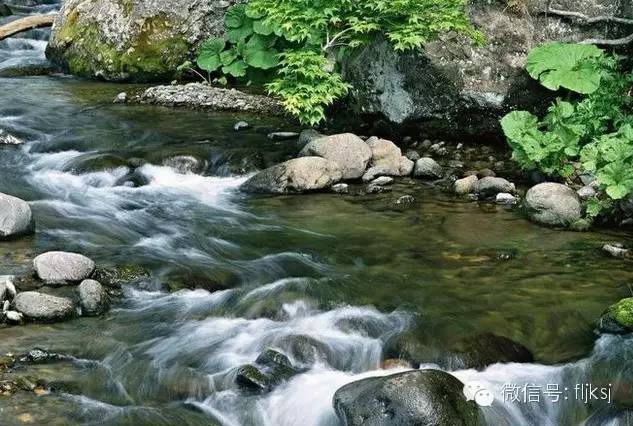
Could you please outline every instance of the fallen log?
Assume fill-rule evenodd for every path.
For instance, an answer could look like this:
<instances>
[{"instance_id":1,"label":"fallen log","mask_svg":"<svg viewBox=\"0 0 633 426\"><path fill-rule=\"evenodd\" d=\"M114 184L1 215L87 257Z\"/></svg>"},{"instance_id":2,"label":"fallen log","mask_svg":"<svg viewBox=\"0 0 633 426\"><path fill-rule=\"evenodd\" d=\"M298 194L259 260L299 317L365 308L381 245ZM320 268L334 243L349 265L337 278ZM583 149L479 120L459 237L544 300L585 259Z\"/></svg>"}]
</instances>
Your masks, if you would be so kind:
<instances>
[{"instance_id":1,"label":"fallen log","mask_svg":"<svg viewBox=\"0 0 633 426\"><path fill-rule=\"evenodd\" d=\"M44 15L38 15L30 16L13 21L0 27L0 41L19 33L33 29L38 28L48 27L52 26L53 22L57 15L58 14L48 14Z\"/></svg>"}]
</instances>

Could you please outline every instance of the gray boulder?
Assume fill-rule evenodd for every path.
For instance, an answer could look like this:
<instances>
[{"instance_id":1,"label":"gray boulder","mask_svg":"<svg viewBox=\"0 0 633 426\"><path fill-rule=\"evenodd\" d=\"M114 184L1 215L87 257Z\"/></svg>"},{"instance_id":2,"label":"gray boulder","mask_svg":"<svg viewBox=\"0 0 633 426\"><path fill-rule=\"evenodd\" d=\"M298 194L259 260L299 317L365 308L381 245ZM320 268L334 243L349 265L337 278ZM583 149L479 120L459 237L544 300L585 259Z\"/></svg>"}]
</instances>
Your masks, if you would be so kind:
<instances>
[{"instance_id":1,"label":"gray boulder","mask_svg":"<svg viewBox=\"0 0 633 426\"><path fill-rule=\"evenodd\" d=\"M18 198L6 194L0 193L0 240L13 238L22 235L27 234L33 231L33 225L31 209L27 202Z\"/></svg>"},{"instance_id":2,"label":"gray boulder","mask_svg":"<svg viewBox=\"0 0 633 426\"><path fill-rule=\"evenodd\" d=\"M453 187L454 192L460 195L463 195L471 193L475 184L478 180L477 175L471 175L455 181Z\"/></svg>"},{"instance_id":3,"label":"gray boulder","mask_svg":"<svg viewBox=\"0 0 633 426\"><path fill-rule=\"evenodd\" d=\"M97 316L107 311L109 307L109 302L107 294L101 284L94 280L88 279L81 282L81 283L78 287L79 303L81 310L81 315L86 316Z\"/></svg>"},{"instance_id":4,"label":"gray boulder","mask_svg":"<svg viewBox=\"0 0 633 426\"><path fill-rule=\"evenodd\" d=\"M23 143L24 142L20 139L12 135L6 131L2 129L0 129L0 145L19 145ZM0 4L0 8L2 6L1 2Z\"/></svg>"},{"instance_id":5,"label":"gray boulder","mask_svg":"<svg viewBox=\"0 0 633 426\"><path fill-rule=\"evenodd\" d=\"M389 122L397 124L416 125L426 134L461 135L488 135L499 132L498 118L513 109L528 110L546 108L553 93L533 82L523 69L529 49L546 41L555 40L575 42L591 38L621 37L618 26L584 26L582 21L546 13L549 2L542 0L515 2L514 8L505 1L468 1L470 19L487 39L483 46L476 46L465 37L449 33L420 49L396 53L387 39L379 38L344 63L343 70L346 80L354 84L350 94L350 106L360 114L383 117ZM560 8L595 16L633 16L633 9L628 1L598 0L565 0L557 3Z\"/></svg>"},{"instance_id":6,"label":"gray boulder","mask_svg":"<svg viewBox=\"0 0 633 426\"><path fill-rule=\"evenodd\" d=\"M441 179L444 175L444 171L442 167L436 161L429 157L423 157L415 162L415 167L413 173L414 177L433 179Z\"/></svg>"},{"instance_id":7,"label":"gray boulder","mask_svg":"<svg viewBox=\"0 0 633 426\"><path fill-rule=\"evenodd\" d=\"M80 254L67 252L56 251L52 251L41 254L34 259L33 264L38 277L42 280L49 283L58 283L79 282L89 277L95 271L95 263L87 257Z\"/></svg>"},{"instance_id":8,"label":"gray boulder","mask_svg":"<svg viewBox=\"0 0 633 426\"><path fill-rule=\"evenodd\" d=\"M370 162L370 167L363 176L363 181L368 182L381 175L392 176L406 176L412 173L414 166L414 162L402 155L400 148L396 146L393 142L375 137L372 137L366 141L372 152L372 156Z\"/></svg>"},{"instance_id":9,"label":"gray boulder","mask_svg":"<svg viewBox=\"0 0 633 426\"><path fill-rule=\"evenodd\" d=\"M264 170L256 174L240 186L244 192L278 194L299 193L318 190L330 187L342 179L343 174L339 165L333 162L320 157L303 157L287 161Z\"/></svg>"},{"instance_id":10,"label":"gray boulder","mask_svg":"<svg viewBox=\"0 0 633 426\"><path fill-rule=\"evenodd\" d=\"M313 140L306 145L301 151L299 156L303 157L308 156L314 156L321 157L334 162L340 166L343 174L343 179L356 179L362 177L372 156L372 149L364 141L354 134L348 133L329 136Z\"/></svg>"},{"instance_id":11,"label":"gray boulder","mask_svg":"<svg viewBox=\"0 0 633 426\"><path fill-rule=\"evenodd\" d=\"M224 31L224 16L227 9L235 2L231 0L214 1L198 0L144 0L123 2L118 0L68 0L63 3L58 16L54 23L46 52L48 58L74 74L94 78L101 78L112 81L166 81L178 75L177 68L190 58L200 44L211 36L222 36Z\"/></svg>"},{"instance_id":12,"label":"gray boulder","mask_svg":"<svg viewBox=\"0 0 633 426\"><path fill-rule=\"evenodd\" d=\"M495 197L498 193L508 193L512 194L516 191L515 185L505 179L496 177L484 177L483 179L479 179L473 184L472 191L477 194L481 198Z\"/></svg>"},{"instance_id":13,"label":"gray boulder","mask_svg":"<svg viewBox=\"0 0 633 426\"><path fill-rule=\"evenodd\" d=\"M530 219L541 224L553 226L561 226L566 227L582 218L582 206L578 194L572 189L562 184L556 183L541 183L529 189L526 195L525 202L525 207Z\"/></svg>"},{"instance_id":14,"label":"gray boulder","mask_svg":"<svg viewBox=\"0 0 633 426\"><path fill-rule=\"evenodd\" d=\"M49 322L61 320L71 317L75 314L75 307L73 301L67 298L54 296L33 291L18 293L13 302L14 309L21 313L26 317L32 320L45 322Z\"/></svg>"},{"instance_id":15,"label":"gray boulder","mask_svg":"<svg viewBox=\"0 0 633 426\"><path fill-rule=\"evenodd\" d=\"M338 417L345 426L361 426L438 425L481 425L480 414L476 404L472 401L468 402L463 394L463 384L454 376L438 370L414 370L383 377L369 378L350 383L337 390L333 399L333 404Z\"/></svg>"}]
</instances>

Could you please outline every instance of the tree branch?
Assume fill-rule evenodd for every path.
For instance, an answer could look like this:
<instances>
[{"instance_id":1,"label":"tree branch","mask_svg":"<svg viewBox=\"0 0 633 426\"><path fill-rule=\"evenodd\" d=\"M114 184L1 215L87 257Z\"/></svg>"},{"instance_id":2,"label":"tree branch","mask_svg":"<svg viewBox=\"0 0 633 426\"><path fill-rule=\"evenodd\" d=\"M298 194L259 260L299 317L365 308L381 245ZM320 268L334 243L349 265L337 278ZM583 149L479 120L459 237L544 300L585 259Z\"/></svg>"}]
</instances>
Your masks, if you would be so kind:
<instances>
[{"instance_id":1,"label":"tree branch","mask_svg":"<svg viewBox=\"0 0 633 426\"><path fill-rule=\"evenodd\" d=\"M633 25L633 19L603 15L599 16L591 17L585 14L578 12L549 8L546 13L562 17L576 18L582 21L588 25L598 23L616 23L624 25Z\"/></svg>"},{"instance_id":2,"label":"tree branch","mask_svg":"<svg viewBox=\"0 0 633 426\"><path fill-rule=\"evenodd\" d=\"M633 42L633 34L619 39L587 39L582 41L581 44L592 44L601 45L616 46L620 46L628 44Z\"/></svg>"},{"instance_id":3,"label":"tree branch","mask_svg":"<svg viewBox=\"0 0 633 426\"><path fill-rule=\"evenodd\" d=\"M57 15L58 14L49 14L45 15L36 15L18 19L0 27L0 40L7 38L19 33L37 28L52 26L53 22Z\"/></svg>"}]
</instances>

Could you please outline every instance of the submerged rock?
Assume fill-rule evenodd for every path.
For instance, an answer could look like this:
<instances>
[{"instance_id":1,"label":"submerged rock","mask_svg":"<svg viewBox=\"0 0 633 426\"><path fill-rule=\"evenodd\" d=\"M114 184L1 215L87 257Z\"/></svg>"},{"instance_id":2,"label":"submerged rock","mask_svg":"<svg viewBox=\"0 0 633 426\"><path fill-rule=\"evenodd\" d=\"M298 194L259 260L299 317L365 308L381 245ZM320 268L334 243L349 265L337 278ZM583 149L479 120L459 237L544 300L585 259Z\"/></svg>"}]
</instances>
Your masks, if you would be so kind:
<instances>
[{"instance_id":1,"label":"submerged rock","mask_svg":"<svg viewBox=\"0 0 633 426\"><path fill-rule=\"evenodd\" d=\"M32 213L29 204L25 201L15 197L6 194L0 193L0 240L13 238L19 236L33 232L33 224Z\"/></svg>"},{"instance_id":2,"label":"submerged rock","mask_svg":"<svg viewBox=\"0 0 633 426\"><path fill-rule=\"evenodd\" d=\"M13 302L15 309L29 319L37 321L50 322L66 319L75 315L75 307L73 301L67 298L54 296L34 291L19 292Z\"/></svg>"},{"instance_id":3,"label":"submerged rock","mask_svg":"<svg viewBox=\"0 0 633 426\"><path fill-rule=\"evenodd\" d=\"M206 160L190 155L175 155L177 156L170 157L163 160L163 165L169 167L178 173L183 174L193 173L194 174L202 174L206 168L207 164Z\"/></svg>"},{"instance_id":4,"label":"submerged rock","mask_svg":"<svg viewBox=\"0 0 633 426\"><path fill-rule=\"evenodd\" d=\"M261 372L258 368L252 365L245 365L237 369L235 381L237 385L244 390L252 392L261 393L267 392L272 388L272 384L267 376Z\"/></svg>"},{"instance_id":5,"label":"submerged rock","mask_svg":"<svg viewBox=\"0 0 633 426\"><path fill-rule=\"evenodd\" d=\"M442 167L436 161L429 157L423 157L416 161L413 173L414 177L433 179L441 179L444 175L444 171Z\"/></svg>"},{"instance_id":6,"label":"submerged rock","mask_svg":"<svg viewBox=\"0 0 633 426\"><path fill-rule=\"evenodd\" d=\"M382 176L375 179L370 182L370 185L375 186L383 186L392 184L395 180L391 177L387 176Z\"/></svg>"},{"instance_id":7,"label":"submerged rock","mask_svg":"<svg viewBox=\"0 0 633 426\"><path fill-rule=\"evenodd\" d=\"M184 0L176 2L160 0L156 1L144 0L126 2L117 0L96 0L87 2L82 0L69 0L64 2L54 23L46 52L48 58L73 74L112 81L168 81L179 74L178 67L190 58L200 44L211 36L222 36L224 31L224 14L233 1L212 1Z\"/></svg>"},{"instance_id":8,"label":"submerged rock","mask_svg":"<svg viewBox=\"0 0 633 426\"><path fill-rule=\"evenodd\" d=\"M264 170L247 180L240 188L244 191L254 193L264 193L277 194L298 193L318 190L330 187L341 180L343 175L342 171L338 164L320 157L300 157L302 158L293 159Z\"/></svg>"},{"instance_id":9,"label":"submerged rock","mask_svg":"<svg viewBox=\"0 0 633 426\"><path fill-rule=\"evenodd\" d=\"M101 284L94 280L88 279L81 282L81 283L78 287L79 303L81 310L81 315L86 316L97 316L107 311L109 307L109 302L107 294Z\"/></svg>"},{"instance_id":10,"label":"submerged rock","mask_svg":"<svg viewBox=\"0 0 633 426\"><path fill-rule=\"evenodd\" d=\"M332 401L337 415L343 424L350 426L423 425L478 425L482 424L477 406L473 401L468 402L463 394L463 383L453 376L442 371L430 370L415 370L382 377L373 377L350 383L337 390Z\"/></svg>"},{"instance_id":11,"label":"submerged rock","mask_svg":"<svg viewBox=\"0 0 633 426\"><path fill-rule=\"evenodd\" d=\"M125 103L128 101L128 96L126 92L120 92L122 93L117 94L113 102L114 103L120 104Z\"/></svg>"},{"instance_id":12,"label":"submerged rock","mask_svg":"<svg viewBox=\"0 0 633 426\"><path fill-rule=\"evenodd\" d=\"M313 140L306 145L298 155L302 157L307 156L314 156L321 157L334 162L340 166L343 174L343 179L356 179L362 177L369 162L372 157L372 151L368 144L354 134L348 133L329 136Z\"/></svg>"},{"instance_id":13,"label":"submerged rock","mask_svg":"<svg viewBox=\"0 0 633 426\"><path fill-rule=\"evenodd\" d=\"M150 272L141 266L135 265L119 265L111 267L97 267L92 275L92 278L105 286L112 287L121 287L121 285L126 284L133 283L143 279L146 279L150 277Z\"/></svg>"},{"instance_id":14,"label":"submerged rock","mask_svg":"<svg viewBox=\"0 0 633 426\"><path fill-rule=\"evenodd\" d=\"M332 190L334 193L343 194L348 194L349 192L349 185L345 183L340 183L332 186Z\"/></svg>"},{"instance_id":15,"label":"submerged rock","mask_svg":"<svg viewBox=\"0 0 633 426\"><path fill-rule=\"evenodd\" d=\"M623 299L608 308L602 315L598 323L598 328L602 333L621 334L625 334L633 331L633 297Z\"/></svg>"},{"instance_id":16,"label":"submerged rock","mask_svg":"<svg viewBox=\"0 0 633 426\"><path fill-rule=\"evenodd\" d=\"M89 278L95 269L95 263L87 257L80 254L67 252L55 251L50 251L42 254L36 257L33 262L34 268L38 277L42 280L48 283L57 283L78 282L83 280Z\"/></svg>"},{"instance_id":17,"label":"submerged rock","mask_svg":"<svg viewBox=\"0 0 633 426\"><path fill-rule=\"evenodd\" d=\"M628 258L633 257L630 249L626 248L623 244L619 243L612 244L605 244L602 248L603 251L613 257L620 258Z\"/></svg>"},{"instance_id":18,"label":"submerged rock","mask_svg":"<svg viewBox=\"0 0 633 426\"><path fill-rule=\"evenodd\" d=\"M244 130L250 128L250 124L248 122L244 121L239 121L234 125L234 129L235 131L239 131Z\"/></svg>"},{"instance_id":19,"label":"submerged rock","mask_svg":"<svg viewBox=\"0 0 633 426\"><path fill-rule=\"evenodd\" d=\"M511 362L522 363L530 363L534 361L533 353L527 348L521 344L503 336L499 336L491 333L485 333L474 336L463 341L457 351L460 365L454 366L460 369L466 369L470 368L483 369L490 365L497 363L507 363Z\"/></svg>"},{"instance_id":20,"label":"submerged rock","mask_svg":"<svg viewBox=\"0 0 633 426\"><path fill-rule=\"evenodd\" d=\"M12 135L6 131L2 129L0 129L0 145L19 145L24 143L22 140Z\"/></svg>"},{"instance_id":21,"label":"submerged rock","mask_svg":"<svg viewBox=\"0 0 633 426\"><path fill-rule=\"evenodd\" d=\"M272 132L267 135L268 139L273 140L283 140L294 139L298 138L301 134L294 132Z\"/></svg>"},{"instance_id":22,"label":"submerged rock","mask_svg":"<svg viewBox=\"0 0 633 426\"><path fill-rule=\"evenodd\" d=\"M541 183L529 189L526 195L525 202L525 207L530 218L534 221L541 224L553 226L561 226L566 227L582 218L582 206L577 193L572 189L562 184L556 183Z\"/></svg>"},{"instance_id":23,"label":"submerged rock","mask_svg":"<svg viewBox=\"0 0 633 426\"><path fill-rule=\"evenodd\" d=\"M513 205L518 203L519 199L513 195L509 193L498 193L496 196L495 200L496 204L505 205Z\"/></svg>"}]
</instances>

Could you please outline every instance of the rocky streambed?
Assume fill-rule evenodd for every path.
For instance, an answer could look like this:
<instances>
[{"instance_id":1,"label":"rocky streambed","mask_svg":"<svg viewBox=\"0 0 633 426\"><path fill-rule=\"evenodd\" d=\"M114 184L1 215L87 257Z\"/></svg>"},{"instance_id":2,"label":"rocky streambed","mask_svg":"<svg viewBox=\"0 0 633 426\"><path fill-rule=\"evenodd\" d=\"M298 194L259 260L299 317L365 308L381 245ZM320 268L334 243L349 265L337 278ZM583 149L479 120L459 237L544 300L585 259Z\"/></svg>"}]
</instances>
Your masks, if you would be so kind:
<instances>
[{"instance_id":1,"label":"rocky streambed","mask_svg":"<svg viewBox=\"0 0 633 426\"><path fill-rule=\"evenodd\" d=\"M208 425L467 424L626 424L630 419L632 373L626 361L632 357L630 234L625 228L583 229L583 200L592 187L570 188L553 183L537 183L517 171L503 147L460 141L380 137L342 129L303 131L282 116L248 112L246 107L223 113L210 104L204 110L164 107L188 103L172 85L153 90L168 101L128 102L118 94L139 91L139 87L52 76L0 78L0 207L0 290L3 306L0 341L0 424ZM0 69L15 65L16 58L43 61L38 31L19 42L0 43ZM464 384L483 386L494 399L481 407L464 396ZM573 392L578 383L610 390L610 399L586 399ZM506 398L510 386L535 391L530 400ZM554 402L552 385L573 390ZM205 105L215 98L211 94L197 100Z\"/></svg>"}]
</instances>

